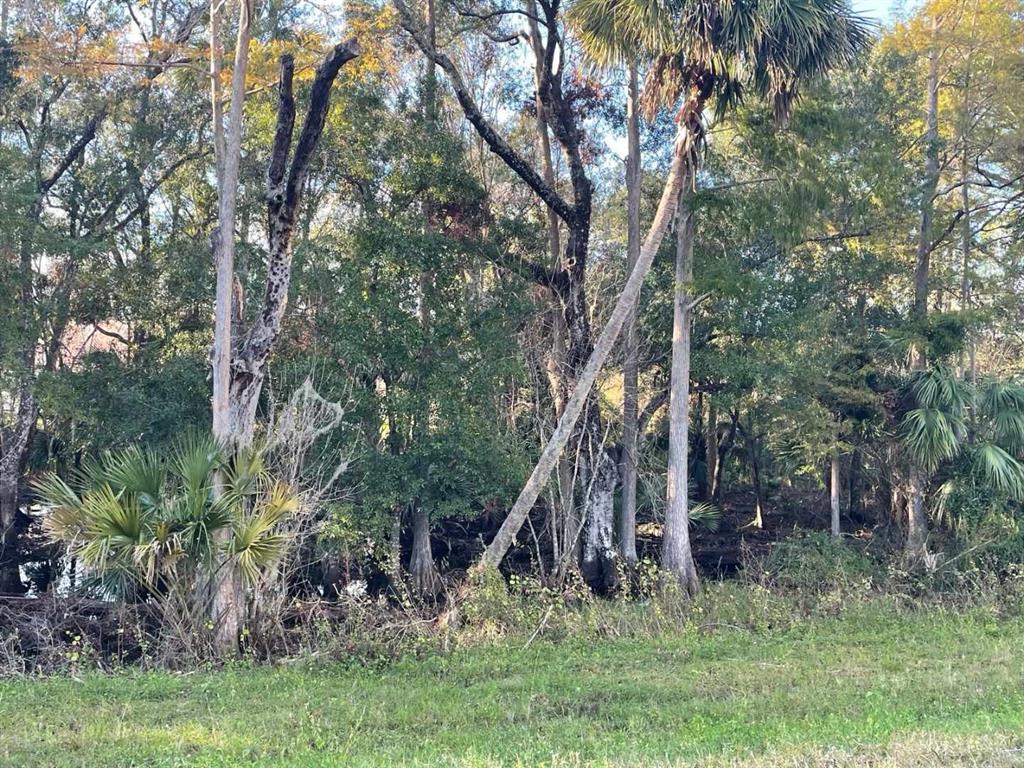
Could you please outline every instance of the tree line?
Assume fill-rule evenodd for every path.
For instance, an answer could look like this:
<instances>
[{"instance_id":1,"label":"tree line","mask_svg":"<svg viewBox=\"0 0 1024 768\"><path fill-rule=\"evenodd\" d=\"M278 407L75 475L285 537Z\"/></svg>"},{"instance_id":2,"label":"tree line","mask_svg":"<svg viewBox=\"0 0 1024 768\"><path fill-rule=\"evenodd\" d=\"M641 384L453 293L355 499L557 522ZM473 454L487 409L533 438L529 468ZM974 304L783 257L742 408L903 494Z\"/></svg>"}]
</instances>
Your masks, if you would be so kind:
<instances>
[{"instance_id":1,"label":"tree line","mask_svg":"<svg viewBox=\"0 0 1024 768\"><path fill-rule=\"evenodd\" d=\"M302 595L329 598L354 582L434 600L465 575L503 567L557 582L579 575L594 592L614 595L642 558L655 558L667 580L691 595L700 589L700 539L728 548L785 534L773 519L891 542L893 554L922 569L961 551L1001 569L1024 556L1024 391L1019 382L1024 148L1024 24L1017 0L931 0L880 25L839 0L704 3L583 0L348 2L344 8L278 0L6 3L0 35L0 439L0 593L76 589L162 603L190 628L212 621L215 646L230 649L261 604Z\"/></svg>"}]
</instances>

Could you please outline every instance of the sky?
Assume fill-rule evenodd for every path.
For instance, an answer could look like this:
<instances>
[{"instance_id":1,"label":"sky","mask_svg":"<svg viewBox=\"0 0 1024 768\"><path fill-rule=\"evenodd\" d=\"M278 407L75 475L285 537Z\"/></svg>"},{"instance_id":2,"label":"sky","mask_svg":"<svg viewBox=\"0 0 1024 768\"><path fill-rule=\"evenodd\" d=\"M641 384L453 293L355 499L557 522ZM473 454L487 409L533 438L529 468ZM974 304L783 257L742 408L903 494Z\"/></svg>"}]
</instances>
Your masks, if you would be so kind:
<instances>
[{"instance_id":1,"label":"sky","mask_svg":"<svg viewBox=\"0 0 1024 768\"><path fill-rule=\"evenodd\" d=\"M892 5L892 0L852 0L853 10L882 22L888 21L891 15Z\"/></svg>"}]
</instances>

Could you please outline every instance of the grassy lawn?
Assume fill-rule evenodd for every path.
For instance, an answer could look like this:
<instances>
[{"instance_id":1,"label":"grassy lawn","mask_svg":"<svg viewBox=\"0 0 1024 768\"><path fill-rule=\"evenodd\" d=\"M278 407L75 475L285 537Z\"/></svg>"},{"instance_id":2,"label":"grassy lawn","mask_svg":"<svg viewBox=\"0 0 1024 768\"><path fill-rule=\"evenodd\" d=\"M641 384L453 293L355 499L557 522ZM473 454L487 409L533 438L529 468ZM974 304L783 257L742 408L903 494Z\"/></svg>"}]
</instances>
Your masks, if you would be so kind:
<instances>
[{"instance_id":1,"label":"grassy lawn","mask_svg":"<svg viewBox=\"0 0 1024 768\"><path fill-rule=\"evenodd\" d=\"M757 634L732 629L660 639L542 642L464 649L444 657L404 661L380 669L302 665L179 675L150 673L0 682L0 764L7 766L311 766L414 765L460 766L849 765L1024 765L1024 623L930 610L900 614L889 608L868 606L847 611L842 618L805 620L785 632Z\"/></svg>"}]
</instances>

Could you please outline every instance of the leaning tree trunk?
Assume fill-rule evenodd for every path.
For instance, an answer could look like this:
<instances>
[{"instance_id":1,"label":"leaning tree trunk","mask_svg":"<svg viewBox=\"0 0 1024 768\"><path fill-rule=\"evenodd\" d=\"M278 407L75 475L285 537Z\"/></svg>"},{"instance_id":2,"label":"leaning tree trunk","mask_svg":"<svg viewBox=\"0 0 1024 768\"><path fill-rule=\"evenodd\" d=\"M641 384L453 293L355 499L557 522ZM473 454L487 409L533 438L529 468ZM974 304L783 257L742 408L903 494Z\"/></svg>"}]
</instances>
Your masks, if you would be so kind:
<instances>
[{"instance_id":1,"label":"leaning tree trunk","mask_svg":"<svg viewBox=\"0 0 1024 768\"><path fill-rule=\"evenodd\" d=\"M669 173L658 208L637 262L626 283L607 322L602 330L570 397L562 417L520 494L495 537L482 555L479 566L485 568L497 568L510 547L574 431L576 423L590 397L592 387L619 334L629 312L637 300L644 280L674 214L683 184L685 158L691 149L685 129L679 129Z\"/></svg>"},{"instance_id":2,"label":"leaning tree trunk","mask_svg":"<svg viewBox=\"0 0 1024 768\"><path fill-rule=\"evenodd\" d=\"M682 191L682 198L679 204L674 295L674 310L669 417L669 445L665 526L662 551L662 567L677 579L681 587L691 595L696 595L701 587L692 554L689 526L688 491L689 400L693 266L694 215L689 203L687 184ZM692 166L685 175L688 182L693 178Z\"/></svg>"},{"instance_id":3,"label":"leaning tree trunk","mask_svg":"<svg viewBox=\"0 0 1024 768\"><path fill-rule=\"evenodd\" d=\"M933 16L931 45L926 90L925 178L920 199L920 220L914 281L914 315L920 337L925 335L928 309L930 257L932 249L931 235L934 203L939 174L938 95L939 87L937 35L938 31L938 18ZM920 560L927 552L927 517L924 497L928 481L927 472L913 461L909 475L908 502L908 526L904 552L909 560ZM919 340L913 365L916 370L923 370L928 363L923 342Z\"/></svg>"},{"instance_id":4,"label":"leaning tree trunk","mask_svg":"<svg viewBox=\"0 0 1024 768\"><path fill-rule=\"evenodd\" d=\"M636 546L637 470L638 379L639 357L637 319L637 307L634 303L627 317L623 341L623 418L621 474L622 490L618 548L625 562L632 565L638 561ZM628 70L626 189L627 193L627 269L631 272L640 256L640 212L642 173L639 132L639 89L637 63L631 60Z\"/></svg>"}]
</instances>

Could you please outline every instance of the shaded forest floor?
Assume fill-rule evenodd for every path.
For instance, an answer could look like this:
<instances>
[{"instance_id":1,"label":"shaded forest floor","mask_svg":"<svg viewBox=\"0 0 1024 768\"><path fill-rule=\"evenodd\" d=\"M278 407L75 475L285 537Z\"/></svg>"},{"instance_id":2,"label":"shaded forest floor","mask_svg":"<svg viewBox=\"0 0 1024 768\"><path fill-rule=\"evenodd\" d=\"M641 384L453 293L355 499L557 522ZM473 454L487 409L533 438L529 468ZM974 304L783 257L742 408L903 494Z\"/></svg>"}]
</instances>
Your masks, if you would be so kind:
<instances>
[{"instance_id":1,"label":"shaded forest floor","mask_svg":"<svg viewBox=\"0 0 1024 768\"><path fill-rule=\"evenodd\" d=\"M901 610L886 601L869 600L838 612L757 630L720 626L647 637L568 637L559 642L508 637L455 650L376 665L318 664L308 658L273 667L239 667L182 675L134 672L0 681L0 764L7 766L365 766L376 765L851 766L1024 765L1024 620L998 618L989 610L960 611L936 607Z\"/></svg>"}]
</instances>

